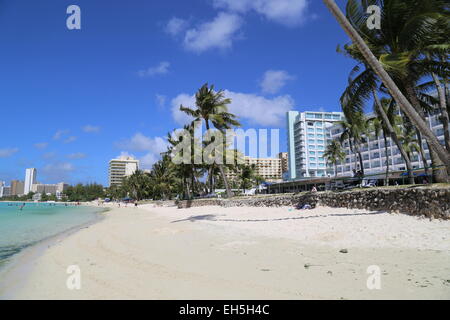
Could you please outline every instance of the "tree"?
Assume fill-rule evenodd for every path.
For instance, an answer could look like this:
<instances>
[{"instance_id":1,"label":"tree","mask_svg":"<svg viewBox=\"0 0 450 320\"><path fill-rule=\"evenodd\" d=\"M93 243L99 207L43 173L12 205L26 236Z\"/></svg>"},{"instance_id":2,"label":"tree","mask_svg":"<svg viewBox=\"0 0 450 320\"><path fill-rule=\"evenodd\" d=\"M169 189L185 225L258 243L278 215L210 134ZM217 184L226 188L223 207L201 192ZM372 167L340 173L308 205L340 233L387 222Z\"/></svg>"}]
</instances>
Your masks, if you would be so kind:
<instances>
[{"instance_id":1,"label":"tree","mask_svg":"<svg viewBox=\"0 0 450 320\"><path fill-rule=\"evenodd\" d=\"M196 109L192 109L181 105L180 110L193 117L195 121L203 120L206 126L206 130L210 130L210 123L225 136L225 130L233 127L240 126L240 124L236 119L235 115L228 112L228 106L231 102L231 99L225 98L223 90L216 92L211 84L210 88L207 83L200 88L196 94ZM232 193L225 175L223 164L217 164L227 192L227 197L232 197ZM213 166L210 167L209 177L211 180Z\"/></svg>"},{"instance_id":2,"label":"tree","mask_svg":"<svg viewBox=\"0 0 450 320\"><path fill-rule=\"evenodd\" d=\"M335 139L330 141L330 142L327 146L325 151L324 156L329 164L333 164L335 173L335 179L337 176L337 167L338 163L340 163L344 162L346 154L345 153L342 148L342 147L341 143L337 140Z\"/></svg>"},{"instance_id":3,"label":"tree","mask_svg":"<svg viewBox=\"0 0 450 320\"><path fill-rule=\"evenodd\" d=\"M253 165L244 165L240 166L240 171L239 178L241 182L241 187L243 191L244 195L246 190L252 187L256 179L256 168L255 164L251 164Z\"/></svg>"},{"instance_id":4,"label":"tree","mask_svg":"<svg viewBox=\"0 0 450 320\"><path fill-rule=\"evenodd\" d=\"M138 201L144 199L151 194L151 184L150 177L141 170L137 170L131 175L125 178L123 184L123 189L133 198Z\"/></svg>"},{"instance_id":5,"label":"tree","mask_svg":"<svg viewBox=\"0 0 450 320\"><path fill-rule=\"evenodd\" d=\"M339 23L358 48L369 66L373 69L390 93L401 109L408 117L411 121L424 136L429 143L430 151L434 151L447 167L450 171L450 152L441 146L437 138L428 126L426 122L421 116L397 85L384 68L380 61L374 55L365 41L345 16L333 0L323 0L325 4L336 18ZM411 28L415 26L409 25L410 33L406 35L414 40L424 30L424 26L427 19L421 19L422 25L417 25L423 28ZM354 10L351 11L355 13L356 19L362 24L364 13L359 12L359 14ZM412 4L409 0L408 3L403 3L408 7L417 8L416 3ZM356 1L349 0L348 7L352 6L355 8ZM407 91L412 95L411 88Z\"/></svg>"}]
</instances>

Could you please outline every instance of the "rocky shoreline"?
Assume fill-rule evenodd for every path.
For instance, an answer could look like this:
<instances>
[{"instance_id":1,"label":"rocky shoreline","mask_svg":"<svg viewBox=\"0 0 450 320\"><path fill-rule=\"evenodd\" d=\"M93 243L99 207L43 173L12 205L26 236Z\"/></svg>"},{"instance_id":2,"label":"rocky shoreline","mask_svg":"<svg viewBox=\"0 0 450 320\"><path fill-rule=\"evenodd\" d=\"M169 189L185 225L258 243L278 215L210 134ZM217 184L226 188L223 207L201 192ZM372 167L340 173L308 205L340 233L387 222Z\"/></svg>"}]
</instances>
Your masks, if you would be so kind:
<instances>
[{"instance_id":1,"label":"rocky shoreline","mask_svg":"<svg viewBox=\"0 0 450 320\"><path fill-rule=\"evenodd\" d=\"M246 206L253 207L264 207L301 206L308 204L314 207L319 205L324 206L342 208L353 208L377 211L387 211L393 213L399 213L436 219L450 220L450 188L444 188L412 187L410 188L388 189L379 188L375 189L366 189L338 192L327 192L266 196L226 199L205 199L177 201L178 208L183 208L207 206L238 207Z\"/></svg>"}]
</instances>

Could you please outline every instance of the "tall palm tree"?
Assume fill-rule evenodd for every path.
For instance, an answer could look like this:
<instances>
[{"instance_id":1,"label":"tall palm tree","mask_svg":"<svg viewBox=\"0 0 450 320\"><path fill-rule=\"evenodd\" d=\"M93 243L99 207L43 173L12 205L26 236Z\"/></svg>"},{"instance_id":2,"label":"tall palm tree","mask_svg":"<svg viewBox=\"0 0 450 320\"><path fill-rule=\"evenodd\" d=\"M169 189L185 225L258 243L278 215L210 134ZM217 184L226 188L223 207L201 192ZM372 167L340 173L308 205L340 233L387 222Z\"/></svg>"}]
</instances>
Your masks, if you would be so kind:
<instances>
[{"instance_id":1,"label":"tall palm tree","mask_svg":"<svg viewBox=\"0 0 450 320\"><path fill-rule=\"evenodd\" d=\"M231 102L231 99L225 97L223 90L216 92L211 84L210 88L207 83L200 88L196 94L196 109L192 109L181 105L180 110L193 117L195 121L203 120L206 126L206 130L210 130L211 124L225 136L225 130L234 127L240 126L240 124L236 119L235 115L228 112L228 106ZM217 164L226 189L227 197L232 197L232 193L225 175L223 164ZM214 173L210 172L210 176Z\"/></svg>"},{"instance_id":2,"label":"tall palm tree","mask_svg":"<svg viewBox=\"0 0 450 320\"><path fill-rule=\"evenodd\" d=\"M412 122L425 137L429 144L430 150L434 151L437 155L450 170L450 152L441 146L439 141L417 110L405 96L391 77L383 67L381 63L375 56L370 49L368 45L336 4L334 0L323 0L325 4L354 43L358 48L368 64L375 72L386 87L403 112L409 117ZM416 28L416 30L413 29L409 30L417 35L425 29ZM362 25L365 20L360 18L364 16L360 10L358 20ZM350 4L355 8L356 1L349 0L348 9ZM410 3L413 1L407 1L406 6L414 7L415 3ZM411 89L408 93L411 95ZM412 36L411 32L408 36ZM386 3L388 0L384 0Z\"/></svg>"},{"instance_id":3,"label":"tall palm tree","mask_svg":"<svg viewBox=\"0 0 450 320\"><path fill-rule=\"evenodd\" d=\"M338 140L334 139L328 144L324 153L324 157L326 158L328 163L333 165L334 167L335 175L335 179L337 176L337 167L338 163L342 163L345 159L346 154L345 153L342 148L341 144Z\"/></svg>"},{"instance_id":4,"label":"tall palm tree","mask_svg":"<svg viewBox=\"0 0 450 320\"><path fill-rule=\"evenodd\" d=\"M357 112L347 116L347 120L340 121L339 123L343 129L343 133L341 135L341 142L347 139L349 142L351 151L353 149L355 156L355 170L356 168L356 158L358 158L361 172L364 176L364 171L363 160L361 152L361 145L366 144L367 128L367 122L363 113L361 112Z\"/></svg>"}]
</instances>

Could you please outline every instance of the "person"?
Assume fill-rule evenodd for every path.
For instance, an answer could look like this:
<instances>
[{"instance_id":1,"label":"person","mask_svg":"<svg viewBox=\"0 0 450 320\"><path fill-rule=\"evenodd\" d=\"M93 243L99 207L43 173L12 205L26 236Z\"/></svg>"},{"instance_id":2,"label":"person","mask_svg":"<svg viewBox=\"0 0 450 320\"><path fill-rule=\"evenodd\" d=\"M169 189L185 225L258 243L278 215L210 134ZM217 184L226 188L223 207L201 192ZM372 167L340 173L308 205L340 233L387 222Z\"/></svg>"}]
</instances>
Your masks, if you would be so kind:
<instances>
[{"instance_id":1,"label":"person","mask_svg":"<svg viewBox=\"0 0 450 320\"><path fill-rule=\"evenodd\" d=\"M138 206L138 202L136 200L134 203L135 208L139 207Z\"/></svg>"},{"instance_id":2,"label":"person","mask_svg":"<svg viewBox=\"0 0 450 320\"><path fill-rule=\"evenodd\" d=\"M317 190L316 186L314 186L311 191L313 193L317 193Z\"/></svg>"}]
</instances>

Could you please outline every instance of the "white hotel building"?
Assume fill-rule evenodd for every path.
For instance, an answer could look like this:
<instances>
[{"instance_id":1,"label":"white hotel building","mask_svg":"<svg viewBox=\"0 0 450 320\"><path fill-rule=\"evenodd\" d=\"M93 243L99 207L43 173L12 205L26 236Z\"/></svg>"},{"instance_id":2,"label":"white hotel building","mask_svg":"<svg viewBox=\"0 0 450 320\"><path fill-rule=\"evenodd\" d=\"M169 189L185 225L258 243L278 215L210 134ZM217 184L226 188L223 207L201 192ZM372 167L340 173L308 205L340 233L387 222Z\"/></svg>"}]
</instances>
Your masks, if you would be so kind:
<instances>
[{"instance_id":1,"label":"white hotel building","mask_svg":"<svg viewBox=\"0 0 450 320\"><path fill-rule=\"evenodd\" d=\"M118 186L122 185L123 179L128 176L132 175L135 171L139 170L139 161L131 157L123 156L117 159L113 159L109 161L109 186L118 185Z\"/></svg>"},{"instance_id":2,"label":"white hotel building","mask_svg":"<svg viewBox=\"0 0 450 320\"><path fill-rule=\"evenodd\" d=\"M363 144L360 148L363 161L364 171L365 175L375 175L380 174L381 179L386 170L387 161L385 143L382 132L377 139L372 131L369 135L367 143ZM352 176L354 170L360 170L359 158L351 152L348 141L344 141L343 145L346 155L345 162L337 166L338 176ZM405 171L406 167L405 163L396 144L388 136L387 141L390 171ZM438 138L442 145L444 145L444 136L443 125L439 118L439 113L436 113L427 118L430 127ZM412 163L413 169L420 169L424 168L424 163L418 153L414 152L412 159ZM332 139L338 139L342 133L342 129L338 124L330 128ZM428 147L424 139L422 143L427 161L428 166L432 166ZM370 114L366 117L370 118L375 115ZM375 176L374 178L379 178Z\"/></svg>"},{"instance_id":3,"label":"white hotel building","mask_svg":"<svg viewBox=\"0 0 450 320\"><path fill-rule=\"evenodd\" d=\"M330 129L335 123L344 119L344 114L340 112L305 112L289 111L287 114L287 130L289 163L288 180L303 179L313 177L322 177L334 173L334 170L328 166L324 154L327 145L331 137Z\"/></svg>"}]
</instances>

